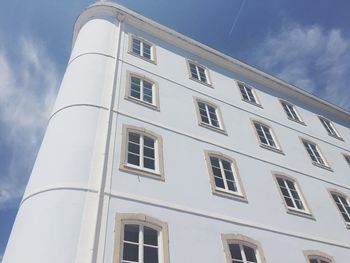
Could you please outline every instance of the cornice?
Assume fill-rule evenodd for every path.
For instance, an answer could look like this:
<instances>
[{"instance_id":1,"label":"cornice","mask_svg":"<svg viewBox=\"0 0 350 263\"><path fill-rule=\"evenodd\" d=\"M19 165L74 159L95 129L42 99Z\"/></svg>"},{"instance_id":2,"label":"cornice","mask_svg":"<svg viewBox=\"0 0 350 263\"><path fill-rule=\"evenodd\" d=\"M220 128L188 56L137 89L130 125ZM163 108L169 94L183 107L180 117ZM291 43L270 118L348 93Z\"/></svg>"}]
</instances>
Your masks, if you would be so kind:
<instances>
[{"instance_id":1,"label":"cornice","mask_svg":"<svg viewBox=\"0 0 350 263\"><path fill-rule=\"evenodd\" d=\"M112 2L97 2L84 10L77 19L74 28L72 46L74 46L75 41L81 27L89 20L95 17L108 17L124 21L129 24L147 33L174 45L182 49L194 54L230 71L238 73L251 80L266 86L270 88L295 99L303 102L346 122L350 122L350 113L344 109L320 98L315 96L310 93L262 71L238 60L231 57L201 43L183 35L173 30L120 5Z\"/></svg>"}]
</instances>

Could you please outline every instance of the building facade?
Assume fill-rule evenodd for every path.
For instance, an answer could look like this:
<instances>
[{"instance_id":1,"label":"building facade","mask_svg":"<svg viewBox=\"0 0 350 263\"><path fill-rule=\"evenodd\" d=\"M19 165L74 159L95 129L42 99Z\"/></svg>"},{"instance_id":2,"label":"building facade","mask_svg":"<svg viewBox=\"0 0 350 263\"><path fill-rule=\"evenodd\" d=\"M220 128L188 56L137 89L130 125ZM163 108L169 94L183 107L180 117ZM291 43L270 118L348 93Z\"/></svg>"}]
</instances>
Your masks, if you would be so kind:
<instances>
[{"instance_id":1,"label":"building facade","mask_svg":"<svg viewBox=\"0 0 350 263\"><path fill-rule=\"evenodd\" d=\"M4 263L27 262L61 262L166 263L172 262L317 263L348 263L350 256L350 124L349 113L310 94L195 41L121 6L110 3L97 3L87 8L78 18L75 25L71 55L50 121L19 210L3 259Z\"/></svg>"}]
</instances>

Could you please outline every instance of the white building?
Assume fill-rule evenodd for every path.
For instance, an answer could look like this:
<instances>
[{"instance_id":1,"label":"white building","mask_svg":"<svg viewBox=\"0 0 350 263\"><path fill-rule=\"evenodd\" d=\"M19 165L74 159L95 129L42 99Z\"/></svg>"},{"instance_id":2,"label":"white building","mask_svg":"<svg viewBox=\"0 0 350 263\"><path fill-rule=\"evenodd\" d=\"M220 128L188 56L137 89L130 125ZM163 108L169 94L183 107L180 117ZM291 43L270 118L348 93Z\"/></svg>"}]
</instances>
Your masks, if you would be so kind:
<instances>
[{"instance_id":1,"label":"white building","mask_svg":"<svg viewBox=\"0 0 350 263\"><path fill-rule=\"evenodd\" d=\"M71 56L47 130L13 228L4 257L4 263L63 263L75 262L216 263L242 262L275 263L348 263L350 259L350 146L349 113L310 94L195 41L121 6L111 3L98 3L87 8L76 21Z\"/></svg>"}]
</instances>

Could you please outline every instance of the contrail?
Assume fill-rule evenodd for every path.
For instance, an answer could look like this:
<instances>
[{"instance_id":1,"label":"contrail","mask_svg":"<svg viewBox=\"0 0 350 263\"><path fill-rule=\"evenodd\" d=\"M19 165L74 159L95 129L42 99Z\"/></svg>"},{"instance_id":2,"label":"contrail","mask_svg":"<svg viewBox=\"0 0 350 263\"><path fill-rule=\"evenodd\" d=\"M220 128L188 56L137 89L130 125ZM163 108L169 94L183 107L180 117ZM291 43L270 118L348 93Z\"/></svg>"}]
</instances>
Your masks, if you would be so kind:
<instances>
[{"instance_id":1,"label":"contrail","mask_svg":"<svg viewBox=\"0 0 350 263\"><path fill-rule=\"evenodd\" d=\"M243 0L240 7L236 17L232 25L231 29L229 33L229 37L231 35L234 28L237 22L242 10L244 5L246 1L247 0Z\"/></svg>"}]
</instances>

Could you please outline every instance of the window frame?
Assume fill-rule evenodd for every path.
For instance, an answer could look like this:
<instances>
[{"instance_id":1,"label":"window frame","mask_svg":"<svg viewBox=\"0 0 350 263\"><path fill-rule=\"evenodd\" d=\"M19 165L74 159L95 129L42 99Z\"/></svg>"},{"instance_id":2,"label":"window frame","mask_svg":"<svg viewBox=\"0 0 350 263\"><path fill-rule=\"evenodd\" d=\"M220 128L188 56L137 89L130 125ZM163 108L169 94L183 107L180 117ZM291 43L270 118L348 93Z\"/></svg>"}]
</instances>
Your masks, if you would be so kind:
<instances>
[{"instance_id":1,"label":"window frame","mask_svg":"<svg viewBox=\"0 0 350 263\"><path fill-rule=\"evenodd\" d=\"M126 125L124 124L122 128L122 141L120 157L120 170L130 173L138 175L145 176L164 181L165 180L164 176L163 157L163 145L161 136L151 131L147 130L143 128L130 125ZM145 136L150 137L155 140L155 169L154 170L130 164L127 163L128 145L128 136L129 132L133 132Z\"/></svg>"},{"instance_id":2,"label":"window frame","mask_svg":"<svg viewBox=\"0 0 350 263\"><path fill-rule=\"evenodd\" d=\"M186 63L189 76L189 80L190 79L197 82L207 86L213 88L211 79L208 68L197 62L190 59L186 59ZM196 78L192 76L191 68L190 64L192 64L196 66L197 67L203 68L206 78L206 82L202 81L201 80Z\"/></svg>"},{"instance_id":3,"label":"window frame","mask_svg":"<svg viewBox=\"0 0 350 263\"><path fill-rule=\"evenodd\" d=\"M160 109L159 86L157 82L146 76L136 73L129 71L127 71L126 89L125 92L125 99L139 104L155 110L160 110ZM133 77L137 78L143 81L146 81L152 84L152 103L150 103L141 99L136 98L131 96L131 78Z\"/></svg>"},{"instance_id":4,"label":"window frame","mask_svg":"<svg viewBox=\"0 0 350 263\"><path fill-rule=\"evenodd\" d=\"M199 98L197 97L193 97L197 119L198 125L221 133L227 135L221 112L219 107L215 104L204 99ZM216 117L219 123L219 127L216 127L212 125L206 123L202 121L198 103L200 103L199 102L215 108Z\"/></svg>"},{"instance_id":5,"label":"window frame","mask_svg":"<svg viewBox=\"0 0 350 263\"><path fill-rule=\"evenodd\" d=\"M131 33L128 34L129 36L128 53L144 60L150 62L154 64L157 64L156 48L154 44L151 42L140 36L137 36ZM135 52L133 52L133 43L134 39L146 44L150 46L150 53L151 51L150 57L151 57L150 59Z\"/></svg>"},{"instance_id":6,"label":"window frame","mask_svg":"<svg viewBox=\"0 0 350 263\"><path fill-rule=\"evenodd\" d=\"M350 166L350 154L344 153L342 153L343 156L347 164Z\"/></svg>"},{"instance_id":7,"label":"window frame","mask_svg":"<svg viewBox=\"0 0 350 263\"><path fill-rule=\"evenodd\" d=\"M285 100L281 99L279 99L281 105L283 110L285 113L288 119L297 123L304 125L306 125L301 116L295 105ZM288 115L287 111L284 106L284 104L292 108L294 112L297 117L297 119L292 118ZM292 113L291 115L293 115Z\"/></svg>"},{"instance_id":8,"label":"window frame","mask_svg":"<svg viewBox=\"0 0 350 263\"><path fill-rule=\"evenodd\" d=\"M247 198L246 195L240 176L238 167L236 161L232 158L226 155L216 151L206 150L204 152L207 166L210 183L211 189L213 194L216 195L224 197L232 198L238 200L247 202ZM234 179L237 187L237 191L235 192L225 188L220 188L216 186L215 180L210 159L210 157L215 157L219 159L224 160L230 163Z\"/></svg>"},{"instance_id":9,"label":"window frame","mask_svg":"<svg viewBox=\"0 0 350 263\"><path fill-rule=\"evenodd\" d=\"M336 128L333 122L329 119L323 116L319 115L318 116L318 117L323 127L326 131L328 135L334 138L338 139L342 141L344 141L344 140L340 135L340 134ZM332 134L329 130L334 130L332 131L336 134ZM325 127L327 126L328 128Z\"/></svg>"},{"instance_id":10,"label":"window frame","mask_svg":"<svg viewBox=\"0 0 350 263\"><path fill-rule=\"evenodd\" d=\"M273 173L272 171L273 178L275 182L280 196L282 200L287 213L291 214L305 217L309 218L314 219L314 217L311 211L310 207L300 186L300 185L297 180L293 177L286 174L282 172L274 171ZM305 209L304 210L288 206L288 205L285 199L280 186L278 182L278 178L285 180L291 181L293 183L301 202ZM294 205L295 201L290 192L289 187L288 189L288 193L289 193L293 203Z\"/></svg>"},{"instance_id":11,"label":"window frame","mask_svg":"<svg viewBox=\"0 0 350 263\"><path fill-rule=\"evenodd\" d=\"M310 260L315 258L320 260L327 261L327 263L335 263L334 258L331 256L323 252L316 250L304 250L303 253L305 257L307 263L310 263Z\"/></svg>"},{"instance_id":12,"label":"window frame","mask_svg":"<svg viewBox=\"0 0 350 263\"><path fill-rule=\"evenodd\" d=\"M135 224L139 225L146 226L153 229L158 231L159 238L157 239L161 241L158 245L159 253L159 263L170 263L169 254L169 237L168 224L156 218L149 216L145 214L135 213L117 213L115 219L115 237L113 259L113 263L118 263L122 262L124 237L124 224Z\"/></svg>"},{"instance_id":13,"label":"window frame","mask_svg":"<svg viewBox=\"0 0 350 263\"><path fill-rule=\"evenodd\" d=\"M256 90L255 88L250 85L249 85L244 82L237 80L236 81L236 82L240 96L241 96L241 100L248 103L258 107L263 108L261 103L257 95ZM247 88L251 90L251 94L252 93L255 100L255 102L250 101L245 99L240 88L240 85L244 86L247 90Z\"/></svg>"},{"instance_id":14,"label":"window frame","mask_svg":"<svg viewBox=\"0 0 350 263\"><path fill-rule=\"evenodd\" d=\"M265 149L271 150L278 153L283 154L284 154L280 144L274 131L271 126L259 120L254 119L250 119L254 132L254 133L256 136L260 147L261 147ZM272 137L273 141L276 146L275 147L264 143L261 140L257 130L255 126L255 124L259 124L268 128L269 130L270 136Z\"/></svg>"},{"instance_id":15,"label":"window frame","mask_svg":"<svg viewBox=\"0 0 350 263\"><path fill-rule=\"evenodd\" d=\"M224 252L226 260L227 263L232 263L232 256L229 248L229 244L235 243L245 245L249 247L254 248L257 261L257 263L266 263L265 256L264 256L261 244L257 241L251 238L244 235L238 234L221 234L222 244L223 244Z\"/></svg>"},{"instance_id":16,"label":"window frame","mask_svg":"<svg viewBox=\"0 0 350 263\"><path fill-rule=\"evenodd\" d=\"M337 212L338 210L339 215L342 219L347 229L350 229L350 219L349 221L349 222L346 221L343 216L334 199L333 198L332 194L337 194L335 195L340 196L346 199L348 205L350 206L350 197L347 195L336 189L327 189L328 192L333 203L336 208ZM348 217L350 218L350 214L350 213L346 213L349 214Z\"/></svg>"},{"instance_id":17,"label":"window frame","mask_svg":"<svg viewBox=\"0 0 350 263\"><path fill-rule=\"evenodd\" d=\"M302 144L305 151L309 157L309 160L310 158L312 164L318 167L323 168L330 171L333 171L328 161L318 145L312 141L311 140L300 137L298 138L300 139ZM305 145L304 142L315 145L315 146L317 150L319 155L324 163L324 164L314 161L307 150Z\"/></svg>"}]
</instances>

